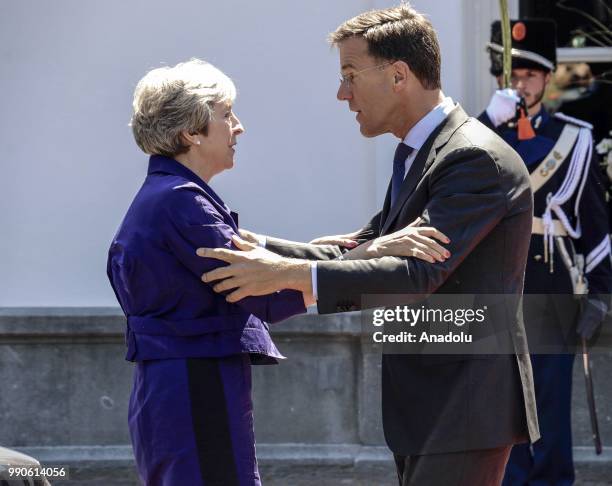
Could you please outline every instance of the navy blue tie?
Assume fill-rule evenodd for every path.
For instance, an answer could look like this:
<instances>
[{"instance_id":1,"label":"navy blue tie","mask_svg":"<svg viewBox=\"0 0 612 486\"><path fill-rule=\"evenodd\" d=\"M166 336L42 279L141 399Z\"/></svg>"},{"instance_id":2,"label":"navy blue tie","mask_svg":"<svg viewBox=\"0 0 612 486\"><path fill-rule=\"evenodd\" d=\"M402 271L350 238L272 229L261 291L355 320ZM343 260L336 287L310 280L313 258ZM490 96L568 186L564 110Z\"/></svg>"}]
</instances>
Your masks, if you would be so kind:
<instances>
[{"instance_id":1,"label":"navy blue tie","mask_svg":"<svg viewBox=\"0 0 612 486\"><path fill-rule=\"evenodd\" d=\"M414 150L413 148L401 142L400 142L396 149L393 164L392 184L391 193L391 206L393 206L399 194L405 175L405 162L406 160Z\"/></svg>"}]
</instances>

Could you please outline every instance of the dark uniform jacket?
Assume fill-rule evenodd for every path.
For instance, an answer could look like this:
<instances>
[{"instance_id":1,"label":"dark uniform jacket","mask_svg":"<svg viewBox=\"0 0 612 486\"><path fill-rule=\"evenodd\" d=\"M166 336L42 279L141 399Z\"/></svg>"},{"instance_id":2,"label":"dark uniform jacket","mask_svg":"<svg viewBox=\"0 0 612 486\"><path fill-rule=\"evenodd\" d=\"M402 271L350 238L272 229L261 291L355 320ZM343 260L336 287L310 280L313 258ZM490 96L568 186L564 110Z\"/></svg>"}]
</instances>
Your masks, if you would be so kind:
<instances>
[{"instance_id":1,"label":"dark uniform jacket","mask_svg":"<svg viewBox=\"0 0 612 486\"><path fill-rule=\"evenodd\" d=\"M590 126L584 122L561 115L552 116L543 107L539 114L531 119L537 137L529 140L518 140L516 128L506 125L499 126L496 131L521 155L532 177L537 173L545 174L553 168L557 169L534 194L534 218L542 220L549 214L554 223L566 233L555 238L553 244L537 231L532 235L526 271L525 292L534 296L526 296L525 316L532 352L554 352L552 347L560 344L572 346L576 340L575 325L579 310L572 296L573 292L582 292L573 286L571 274L559 248L563 244L573 262L577 253L583 261L583 271L590 295L597 294L607 302L607 296L612 290L612 268L610 260L609 217L604 195L604 185L591 142ZM557 145L562 133L568 126L581 134L565 153L560 153ZM483 123L492 126L488 116L484 112L479 118ZM565 196L555 205L555 196L563 192Z\"/></svg>"}]
</instances>

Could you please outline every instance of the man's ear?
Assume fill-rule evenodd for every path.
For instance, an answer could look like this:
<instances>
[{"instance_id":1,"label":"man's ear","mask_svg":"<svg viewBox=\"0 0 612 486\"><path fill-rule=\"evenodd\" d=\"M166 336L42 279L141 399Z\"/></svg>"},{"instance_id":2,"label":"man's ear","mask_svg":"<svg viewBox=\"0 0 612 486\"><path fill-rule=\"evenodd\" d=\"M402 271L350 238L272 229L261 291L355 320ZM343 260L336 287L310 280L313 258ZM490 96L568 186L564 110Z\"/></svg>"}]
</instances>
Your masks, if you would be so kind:
<instances>
[{"instance_id":1,"label":"man's ear","mask_svg":"<svg viewBox=\"0 0 612 486\"><path fill-rule=\"evenodd\" d=\"M404 89L409 81L410 78L414 76L409 67L404 61L396 61L391 65L391 69L393 69L394 89L399 90Z\"/></svg>"},{"instance_id":2,"label":"man's ear","mask_svg":"<svg viewBox=\"0 0 612 486\"><path fill-rule=\"evenodd\" d=\"M550 82L552 75L551 71L548 71L545 75L544 81L546 85L547 84Z\"/></svg>"}]
</instances>

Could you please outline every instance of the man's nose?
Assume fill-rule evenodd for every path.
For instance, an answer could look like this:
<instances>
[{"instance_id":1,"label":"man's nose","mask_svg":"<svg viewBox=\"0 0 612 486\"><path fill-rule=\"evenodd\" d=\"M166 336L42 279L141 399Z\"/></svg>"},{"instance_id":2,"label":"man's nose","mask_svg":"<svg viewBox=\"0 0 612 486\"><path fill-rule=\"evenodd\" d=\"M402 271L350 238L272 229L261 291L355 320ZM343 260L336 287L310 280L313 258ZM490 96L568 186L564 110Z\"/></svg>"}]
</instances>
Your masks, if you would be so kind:
<instances>
[{"instance_id":1,"label":"man's nose","mask_svg":"<svg viewBox=\"0 0 612 486\"><path fill-rule=\"evenodd\" d=\"M352 97L352 92L350 87L349 87L347 82L341 82L337 92L337 99L340 101L350 100Z\"/></svg>"}]
</instances>

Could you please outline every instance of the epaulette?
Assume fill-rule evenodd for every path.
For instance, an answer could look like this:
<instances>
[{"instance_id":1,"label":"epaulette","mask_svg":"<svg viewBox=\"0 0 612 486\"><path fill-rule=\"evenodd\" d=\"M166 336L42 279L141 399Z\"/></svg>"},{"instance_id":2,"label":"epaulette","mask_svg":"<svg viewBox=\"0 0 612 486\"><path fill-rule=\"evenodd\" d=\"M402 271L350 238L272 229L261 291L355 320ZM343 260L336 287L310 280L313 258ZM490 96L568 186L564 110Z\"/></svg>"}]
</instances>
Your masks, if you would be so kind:
<instances>
[{"instance_id":1,"label":"epaulette","mask_svg":"<svg viewBox=\"0 0 612 486\"><path fill-rule=\"evenodd\" d=\"M558 112L553 115L557 118L568 123L574 124L574 125L591 130L593 129L593 125L585 121L564 114L560 112Z\"/></svg>"}]
</instances>

